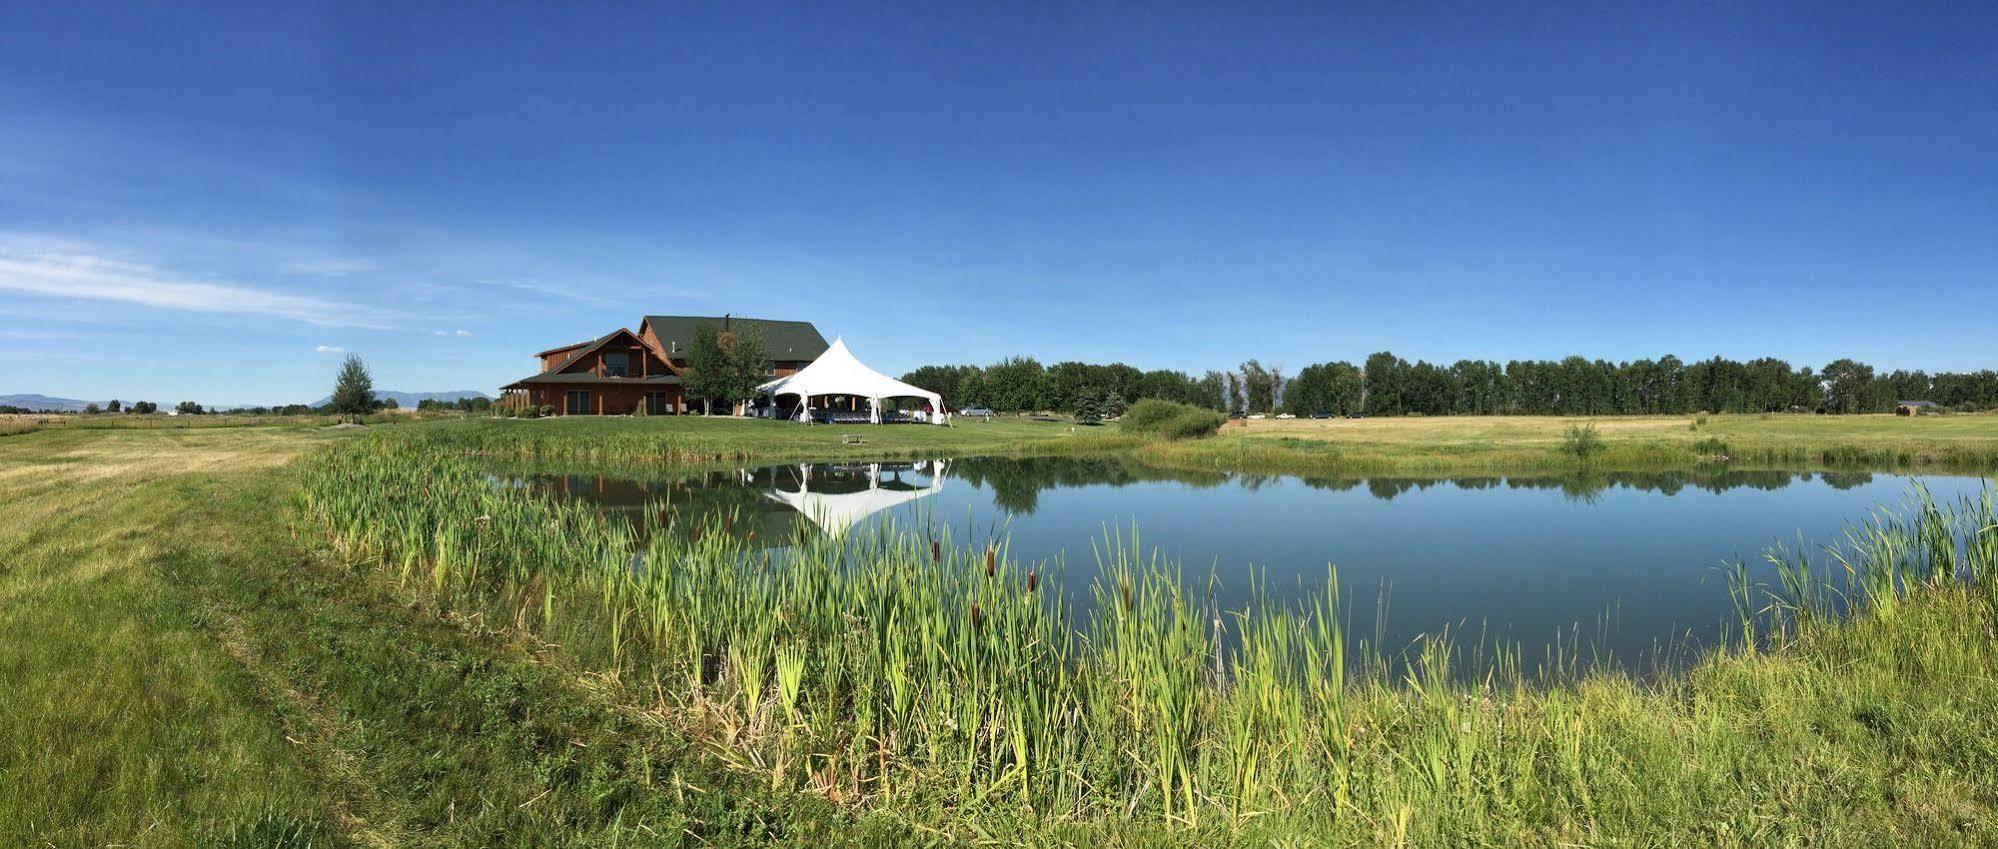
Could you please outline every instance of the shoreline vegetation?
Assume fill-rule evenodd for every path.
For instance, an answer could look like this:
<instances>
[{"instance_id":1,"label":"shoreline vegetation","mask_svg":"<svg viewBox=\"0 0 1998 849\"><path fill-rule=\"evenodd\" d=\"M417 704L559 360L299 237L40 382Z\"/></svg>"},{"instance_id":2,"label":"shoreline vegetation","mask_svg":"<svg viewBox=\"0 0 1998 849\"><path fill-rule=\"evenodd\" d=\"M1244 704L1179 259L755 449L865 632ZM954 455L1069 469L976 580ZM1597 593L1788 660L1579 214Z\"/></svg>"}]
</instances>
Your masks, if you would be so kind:
<instances>
[{"instance_id":1,"label":"shoreline vegetation","mask_svg":"<svg viewBox=\"0 0 1998 849\"><path fill-rule=\"evenodd\" d=\"M1582 418L1509 416L1338 420L1238 420L1204 427L1213 437L1172 438L1158 433L1158 426L1186 426L1179 417L1141 424L1135 431L1121 422L1095 427L1017 417L962 421L954 427L800 427L792 423L720 418L531 420L459 419L437 422L418 430L435 447L501 460L591 464L693 464L978 456L1127 454L1159 468L1336 477L1640 472L1701 467L1797 470L1921 470L1985 474L1998 470L1998 413L1939 417L1758 415ZM1588 428L1598 444L1586 455L1576 455L1565 432L1572 427ZM857 446L842 441L849 432L863 437ZM1189 408L1184 415L1209 417L1215 414Z\"/></svg>"},{"instance_id":2,"label":"shoreline vegetation","mask_svg":"<svg viewBox=\"0 0 1998 849\"><path fill-rule=\"evenodd\" d=\"M1941 416L1754 414L1646 416L1459 416L1316 420L1231 420L1206 438L1171 438L1148 428L1135 432L1118 421L1095 427L1053 417L998 416L990 421L959 419L954 427L800 427L788 422L700 416L507 419L446 413L387 412L366 418L370 426L408 427L440 447L502 460L592 464L710 464L769 461L1127 453L1155 466L1193 470L1329 476L1426 476L1650 471L1704 467L1798 470L1941 471L1984 475L1998 470L1998 412ZM192 429L262 427L317 429L336 421L330 416L91 417L71 415L0 417L0 437L50 430ZM1565 441L1569 428L1588 428L1599 442L1594 452L1579 457Z\"/></svg>"},{"instance_id":3,"label":"shoreline vegetation","mask_svg":"<svg viewBox=\"0 0 1998 849\"><path fill-rule=\"evenodd\" d=\"M1998 469L1998 414L1913 419L1887 415L1831 416L1774 415L1575 418L1571 417L1473 417L1373 419L1340 421L1262 420L1226 427L1217 439L1156 442L1135 449L1140 458L1161 465L1272 473L1348 475L1398 475L1651 470L1706 467L1812 470L1816 469L1933 470L1986 474ZM1569 433L1570 427L1594 434L1595 446L1588 454L1577 455Z\"/></svg>"},{"instance_id":4,"label":"shoreline vegetation","mask_svg":"<svg viewBox=\"0 0 1998 849\"><path fill-rule=\"evenodd\" d=\"M1179 569L1144 552L1140 538L1103 540L1093 614L1073 632L1051 587L995 549L959 548L944 528L880 528L847 545L809 537L792 540L794 559L782 564L724 533L638 534L587 509L489 485L475 464L389 434L316 459L305 470L307 506L345 555L463 615L510 623L617 686L633 688L738 769L845 807L978 831L1015 828L1015 838L1117 826L1252 842L1306 837L1335 844L1571 841L1606 834L1754 843L1872 837L1942 841L1969 825L1992 826L1978 790L1998 778L1973 745L1917 763L1901 752L1889 760L1921 777L1915 786L1847 761L1879 711L1926 747L1962 734L1989 742L1988 718L1955 709L1998 702L1988 678L1998 615L1998 516L1988 489L1983 500L1940 506L1923 493L1910 517L1878 517L1820 558L1785 562L1781 587L1737 586L1739 640L1679 673L1644 682L1567 658L1527 659L1501 651L1467 679L1454 671L1448 634L1414 647L1404 669L1377 655L1352 656L1341 628L1336 575L1298 605L1265 600L1243 611L1209 611ZM1834 758L1882 795L1870 800L1814 788L1789 774L1816 758ZM1885 800L1938 782L1964 803L1932 820ZM1940 711L1923 693L1951 692L1957 707ZM1777 815L1800 803L1812 816Z\"/></svg>"},{"instance_id":5,"label":"shoreline vegetation","mask_svg":"<svg viewBox=\"0 0 1998 849\"><path fill-rule=\"evenodd\" d=\"M1758 456L1809 465L1828 454L1982 472L1998 454L1998 416L1928 418L1731 416L1595 420L1603 450L1582 458L1566 452L1563 429L1578 422L1462 419L1231 423L1210 439L1151 442L1102 428L1004 418L946 428L862 428L867 445L844 446L840 429L730 420L422 421L336 432L316 418L253 428L53 429L0 439L1 625L28 637L0 647L7 680L49 682L0 694L0 773L17 792L0 804L0 834L24 843L259 846L432 845L927 845L967 841L1036 845L1460 845L1464 844L1947 845L1998 840L1998 524L1991 497L1863 520L1833 550L1779 553L1779 586L1735 585L1738 639L1678 672L1644 680L1566 659L1493 654L1489 668L1465 675L1446 634L1413 649L1391 675L1381 655L1355 652L1340 628L1337 576L1299 603L1269 601L1219 619L1230 635L1216 666L1215 618L1191 580L1131 539L1106 539L1097 615L1080 635L1056 625L1053 579L921 528L879 529L850 551L801 544L802 566L771 566L723 533L645 538L645 562L676 562L676 570L632 570L639 539L589 510L490 485L483 468L497 460L671 468L687 463L1091 453L1196 469L1311 460L1325 468L1458 469L1522 474L1702 456L1693 443L1725 441L1733 469Z\"/></svg>"}]
</instances>

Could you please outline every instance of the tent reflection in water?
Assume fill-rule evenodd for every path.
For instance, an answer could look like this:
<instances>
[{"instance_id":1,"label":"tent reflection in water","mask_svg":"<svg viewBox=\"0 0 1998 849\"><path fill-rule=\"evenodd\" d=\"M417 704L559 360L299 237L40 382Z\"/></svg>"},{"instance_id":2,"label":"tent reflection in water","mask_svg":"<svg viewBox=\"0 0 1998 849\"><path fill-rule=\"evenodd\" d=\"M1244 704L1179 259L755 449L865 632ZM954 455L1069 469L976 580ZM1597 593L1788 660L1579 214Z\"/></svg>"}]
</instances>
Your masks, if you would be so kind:
<instances>
[{"instance_id":1,"label":"tent reflection in water","mask_svg":"<svg viewBox=\"0 0 1998 849\"><path fill-rule=\"evenodd\" d=\"M845 345L841 337L815 360L797 372L760 385L757 391L771 399L773 409L786 410L793 420L810 422L813 417L813 398L837 397L867 401L864 417L857 409L844 416L823 407L829 421L837 423L883 423L881 402L888 399L913 398L925 400L929 406L928 411L918 411L910 417L914 420L942 424L945 420L941 395L879 373L859 361ZM797 400L795 408L785 408L779 401L788 396Z\"/></svg>"},{"instance_id":2,"label":"tent reflection in water","mask_svg":"<svg viewBox=\"0 0 1998 849\"><path fill-rule=\"evenodd\" d=\"M788 505L817 524L826 533L836 536L873 514L935 494L944 486L947 460L934 460L897 464L875 463L825 469L815 481L811 464L799 464L799 487L795 492L779 486L766 493L769 498ZM920 485L902 480L904 470L928 475L928 482Z\"/></svg>"}]
</instances>

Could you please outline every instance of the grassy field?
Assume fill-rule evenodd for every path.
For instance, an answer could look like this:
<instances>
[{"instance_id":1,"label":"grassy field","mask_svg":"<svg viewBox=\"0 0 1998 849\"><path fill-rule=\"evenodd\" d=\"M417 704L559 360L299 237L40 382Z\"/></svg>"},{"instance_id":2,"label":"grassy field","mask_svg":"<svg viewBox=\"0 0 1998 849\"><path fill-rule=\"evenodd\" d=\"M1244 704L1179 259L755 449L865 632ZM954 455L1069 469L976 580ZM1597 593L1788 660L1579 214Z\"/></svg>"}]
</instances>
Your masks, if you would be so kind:
<instances>
[{"instance_id":1,"label":"grassy field","mask_svg":"<svg viewBox=\"0 0 1998 849\"><path fill-rule=\"evenodd\" d=\"M1882 469L1933 466L1969 471L1998 470L1998 414L1909 417L1890 416L1741 415L1585 418L1520 416L1241 421L1229 425L1214 439L1152 445L1139 452L1147 459L1166 465L1268 472L1363 475L1434 475L1568 471L1586 466L1607 470L1681 468L1700 463L1724 462L1755 467L1869 466ZM1574 426L1593 426L1601 438L1603 451L1585 462L1565 450L1566 431Z\"/></svg>"},{"instance_id":2,"label":"grassy field","mask_svg":"<svg viewBox=\"0 0 1998 849\"><path fill-rule=\"evenodd\" d=\"M786 422L701 417L500 419L450 417L424 423L416 430L438 447L500 459L592 463L732 461L1132 452L1143 460L1165 467L1324 475L1423 475L1661 470L1725 463L1748 468L1870 467L1881 471L1924 466L1977 473L1998 469L1998 414L1903 418L1891 416L1743 416L1579 418L1555 417L1458 417L1339 420L1262 420L1230 423L1213 438L1161 442L1122 433L1115 424L1092 427L1007 416L988 422L961 419L954 426L802 427ZM1579 426L1593 427L1601 440L1601 452L1584 460L1566 450L1566 430ZM847 445L848 434L863 440Z\"/></svg>"},{"instance_id":3,"label":"grassy field","mask_svg":"<svg viewBox=\"0 0 1998 849\"><path fill-rule=\"evenodd\" d=\"M172 416L162 415L0 414L0 438L50 430L178 430L275 427L306 428L325 427L338 421L332 416L290 416L202 415ZM410 417L386 414L370 417L374 423L394 423L411 421Z\"/></svg>"},{"instance_id":4,"label":"grassy field","mask_svg":"<svg viewBox=\"0 0 1998 849\"><path fill-rule=\"evenodd\" d=\"M442 606L520 629L675 724L733 766L778 788L915 823L962 841L1283 845L1943 845L1998 838L1998 775L1994 627L1998 622L1998 509L1990 502L1938 506L1847 551L1850 582L1840 587L1863 613L1841 621L1813 575L1792 569L1783 590L1743 592L1743 623L1765 639L1706 657L1689 671L1640 684L1616 671L1557 666L1541 675L1515 656L1468 676L1453 674L1447 642L1428 643L1408 668L1345 657L1335 582L1320 596L1222 613L1239 635L1218 661L1216 624L1171 566L1115 546L1100 566L1094 610L1077 635L1025 569L997 550L953 547L947 529L883 529L847 546L811 537L788 541L795 558L774 569L761 550L714 526L692 536L633 532L574 502L554 506L520 490L490 487L480 466L407 434L389 434L310 464L310 507L343 551L373 564L385 580L427 588ZM673 568L632 570L636 556Z\"/></svg>"},{"instance_id":5,"label":"grassy field","mask_svg":"<svg viewBox=\"0 0 1998 849\"><path fill-rule=\"evenodd\" d=\"M0 845L183 847L758 845L775 842L847 845L898 839L906 830L843 814L821 800L775 791L704 759L670 724L608 696L600 679L548 661L546 647L435 607L334 559L295 523L296 458L350 432L284 428L56 429L0 441L0 681Z\"/></svg>"},{"instance_id":6,"label":"grassy field","mask_svg":"<svg viewBox=\"0 0 1998 849\"><path fill-rule=\"evenodd\" d=\"M1468 684L1432 668L1402 682L1354 673L1331 714L1276 670L1228 684L1205 682L1204 661L1134 630L1115 654L1066 656L1092 684L1028 736L1026 764L1065 763L1058 779L1014 768L1009 680L1053 674L976 641L903 648L961 670L916 680L923 724L885 735L850 712L871 691L827 670L860 670L870 644L856 632L835 663L822 630L848 620L787 615L758 660L742 636L770 616L656 618L699 601L811 588L709 580L710 595L661 596L642 614L610 532L577 517L550 525L545 506L477 483L463 449L610 460L1100 451L1126 445L1113 430L1016 420L945 428L860 428L870 445L838 445L840 430L757 422L659 419L532 422L443 421L354 432L302 422L248 427L57 428L0 437L0 681L0 845L270 846L1027 845L1954 845L1998 843L1998 595L1905 572L1911 593L1846 620L1794 613L1799 595L1774 594L1791 613L1764 649L1711 656L1688 673L1645 685L1611 674L1540 686L1507 675ZM1296 440L1417 457L1452 442L1525 457L1558 452L1560 424L1461 419L1318 423L1257 422L1196 447ZM1865 420L1862 427L1811 431L1827 420L1711 419L1705 428L1725 439L1907 446L1895 424L1948 425L1919 439L1981 445L1993 419ZM962 642L1027 610L902 577L909 600L929 599L938 633ZM442 466L316 465L306 459L400 439ZM983 552L944 550L908 538L871 568L936 560L982 575ZM1606 442L1700 439L1682 418L1603 434ZM1939 556L1912 535L1891 553L1854 554L1911 566ZM1270 629L1266 665L1324 638ZM1139 682L1194 659L1186 691ZM502 521L522 545L475 543ZM1167 586L1137 571L1149 598L1170 602ZM333 492L365 495L335 514L325 499ZM1018 586L1018 567L999 560L992 574ZM856 751L889 756L872 767L839 754ZM1186 726L1166 720L1182 697ZM1132 663L1126 676L1087 672Z\"/></svg>"},{"instance_id":7,"label":"grassy field","mask_svg":"<svg viewBox=\"0 0 1998 849\"><path fill-rule=\"evenodd\" d=\"M1142 442L1110 427L1085 427L1066 422L1003 417L990 421L960 419L951 426L918 425L874 426L805 426L783 421L692 417L507 419L467 418L424 424L417 432L434 447L500 459L581 462L696 462L862 458L883 459L992 455L1097 453L1132 448Z\"/></svg>"}]
</instances>

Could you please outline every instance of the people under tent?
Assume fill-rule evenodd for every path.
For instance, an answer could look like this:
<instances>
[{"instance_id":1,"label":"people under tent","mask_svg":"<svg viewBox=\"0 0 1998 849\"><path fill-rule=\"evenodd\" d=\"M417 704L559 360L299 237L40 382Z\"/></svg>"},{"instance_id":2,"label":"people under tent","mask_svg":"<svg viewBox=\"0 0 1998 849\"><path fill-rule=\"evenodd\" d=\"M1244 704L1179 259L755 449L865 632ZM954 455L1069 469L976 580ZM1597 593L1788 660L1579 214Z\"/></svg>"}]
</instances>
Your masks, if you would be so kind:
<instances>
[{"instance_id":1,"label":"people under tent","mask_svg":"<svg viewBox=\"0 0 1998 849\"><path fill-rule=\"evenodd\" d=\"M839 338L824 353L801 371L763 384L757 388L765 400L757 405L761 415L810 423L852 424L883 423L946 423L948 417L940 395L879 373L859 361Z\"/></svg>"}]
</instances>

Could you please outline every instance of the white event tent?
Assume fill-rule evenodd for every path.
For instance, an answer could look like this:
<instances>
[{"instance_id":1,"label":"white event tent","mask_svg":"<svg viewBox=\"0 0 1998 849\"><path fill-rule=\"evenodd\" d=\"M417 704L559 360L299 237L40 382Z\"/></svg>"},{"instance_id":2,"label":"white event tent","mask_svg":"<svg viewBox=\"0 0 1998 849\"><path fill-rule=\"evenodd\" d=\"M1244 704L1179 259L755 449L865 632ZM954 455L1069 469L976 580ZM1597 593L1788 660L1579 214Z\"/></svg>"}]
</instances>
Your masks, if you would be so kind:
<instances>
[{"instance_id":1,"label":"white event tent","mask_svg":"<svg viewBox=\"0 0 1998 849\"><path fill-rule=\"evenodd\" d=\"M920 398L929 401L932 412L929 420L942 425L944 419L941 395L884 375L861 363L845 345L842 338L837 338L828 349L809 365L795 373L757 386L758 392L774 400L783 395L799 395L797 421L809 421L812 397L835 395L867 399L869 403L869 423L880 423L881 400L893 398Z\"/></svg>"}]
</instances>

